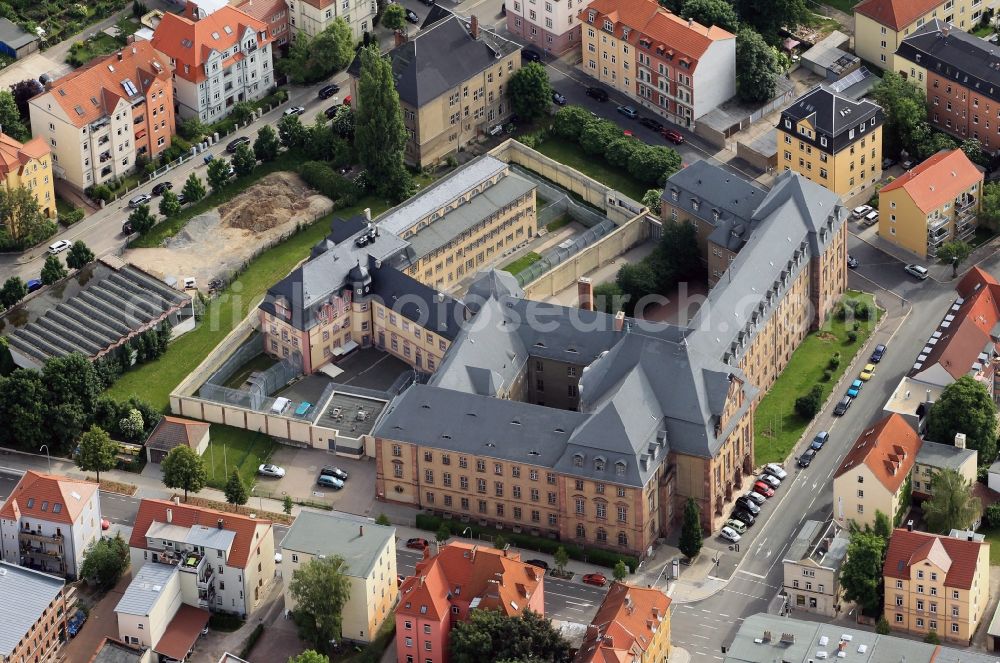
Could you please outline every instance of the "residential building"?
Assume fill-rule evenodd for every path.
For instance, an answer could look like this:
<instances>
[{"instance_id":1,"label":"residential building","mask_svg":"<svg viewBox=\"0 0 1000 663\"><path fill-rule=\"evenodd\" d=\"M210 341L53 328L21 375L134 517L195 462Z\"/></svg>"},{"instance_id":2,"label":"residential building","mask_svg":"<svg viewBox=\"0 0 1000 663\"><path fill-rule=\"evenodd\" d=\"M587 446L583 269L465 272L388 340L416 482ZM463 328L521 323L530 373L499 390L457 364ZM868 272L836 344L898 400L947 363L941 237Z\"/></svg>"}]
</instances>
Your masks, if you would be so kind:
<instances>
[{"instance_id":1,"label":"residential building","mask_svg":"<svg viewBox=\"0 0 1000 663\"><path fill-rule=\"evenodd\" d=\"M736 94L735 36L717 26L707 27L679 17L665 9L655 0L595 0L580 11L582 52L581 71L625 95L642 107L679 126L693 128L698 119Z\"/></svg>"},{"instance_id":2,"label":"residential building","mask_svg":"<svg viewBox=\"0 0 1000 663\"><path fill-rule=\"evenodd\" d=\"M286 609L294 612L296 605L295 598L289 591L289 586L296 571L312 561L338 555L344 559L343 573L350 583L350 595L341 610L342 624L342 637L351 641L366 643L373 639L395 605L398 593L395 528L376 524L369 519L309 512L301 512L282 541L281 575L284 579L284 604Z\"/></svg>"},{"instance_id":3,"label":"residential building","mask_svg":"<svg viewBox=\"0 0 1000 663\"><path fill-rule=\"evenodd\" d=\"M933 630L944 640L968 645L986 610L989 599L989 543L977 541L971 536L958 538L921 532L908 529L895 529L890 539L883 568L885 601L884 616L894 631L923 635Z\"/></svg>"},{"instance_id":4,"label":"residential building","mask_svg":"<svg viewBox=\"0 0 1000 663\"><path fill-rule=\"evenodd\" d=\"M97 482L79 480L27 470L0 509L0 542L4 562L32 568L73 579L77 578L87 547L99 539L101 534L101 505Z\"/></svg>"},{"instance_id":5,"label":"residential building","mask_svg":"<svg viewBox=\"0 0 1000 663\"><path fill-rule=\"evenodd\" d=\"M76 609L75 587L66 588L64 579L0 560L0 595L6 599L0 603L0 660L4 663L20 663L26 661L41 661L46 662L58 660L61 647L66 638L66 621L71 611Z\"/></svg>"},{"instance_id":6,"label":"residential building","mask_svg":"<svg viewBox=\"0 0 1000 663\"><path fill-rule=\"evenodd\" d=\"M78 352L93 360L106 355L138 335L169 322L173 339L194 328L195 322L191 295L176 289L134 266L110 254L88 264L62 281L66 287L48 288L25 300L0 316L0 320L10 320L16 315L18 324L6 325L4 331L13 360L19 367L40 369L48 358Z\"/></svg>"},{"instance_id":7,"label":"residential building","mask_svg":"<svg viewBox=\"0 0 1000 663\"><path fill-rule=\"evenodd\" d=\"M301 33L313 38L328 27L337 19L342 19L350 28L354 41L361 41L367 32L374 32L374 18L377 12L376 3L371 0L289 0L287 4L290 26L295 35Z\"/></svg>"},{"instance_id":8,"label":"residential building","mask_svg":"<svg viewBox=\"0 0 1000 663\"><path fill-rule=\"evenodd\" d=\"M984 176L983 172L972 163L961 149L941 151L882 187L879 193L879 236L923 259L936 259L938 249L946 242L956 240L969 241L975 234Z\"/></svg>"},{"instance_id":9,"label":"residential building","mask_svg":"<svg viewBox=\"0 0 1000 663\"><path fill-rule=\"evenodd\" d=\"M37 202L40 210L46 218L56 219L56 209L54 187L54 176L51 166L51 151L47 143L37 136L25 143L21 143L8 135L0 133L0 185L9 191L22 187L29 190Z\"/></svg>"},{"instance_id":10,"label":"residential building","mask_svg":"<svg viewBox=\"0 0 1000 663\"><path fill-rule=\"evenodd\" d=\"M845 560L849 541L848 532L832 520L826 521L806 520L783 557L784 576L783 585L788 607L797 612L801 611L833 618L837 616L841 608L840 570Z\"/></svg>"},{"instance_id":11,"label":"residential building","mask_svg":"<svg viewBox=\"0 0 1000 663\"><path fill-rule=\"evenodd\" d=\"M826 85L818 85L782 111L777 127L778 169L792 170L848 199L860 194L880 181L882 173L882 128L884 113L879 106L867 100L856 101L838 93Z\"/></svg>"},{"instance_id":12,"label":"residential building","mask_svg":"<svg viewBox=\"0 0 1000 663\"><path fill-rule=\"evenodd\" d=\"M923 439L921 447L916 456L916 460L912 472L912 495L915 500L920 501L930 498L934 492L933 479L936 474L945 470L954 470L971 486L975 486L977 481L978 451L966 447L966 434L958 433L953 444L944 444Z\"/></svg>"},{"instance_id":13,"label":"residential building","mask_svg":"<svg viewBox=\"0 0 1000 663\"><path fill-rule=\"evenodd\" d=\"M430 9L421 31L410 39L399 44L388 53L408 135L404 156L407 163L422 167L437 163L484 136L493 128L505 125L514 111L504 91L511 75L521 67L520 46L480 24L477 17L462 18L435 4ZM356 58L348 69L351 79L351 93L356 99L361 58Z\"/></svg>"},{"instance_id":14,"label":"residential building","mask_svg":"<svg viewBox=\"0 0 1000 663\"><path fill-rule=\"evenodd\" d=\"M267 24L268 33L272 43L273 53L276 57L283 50L287 50L292 38L289 23L289 5L283 0L230 0L232 4L251 17Z\"/></svg>"},{"instance_id":15,"label":"residential building","mask_svg":"<svg viewBox=\"0 0 1000 663\"><path fill-rule=\"evenodd\" d=\"M902 42L924 25L939 19L952 24L962 31L973 29L980 20L986 4L980 0L863 0L854 7L855 31L854 43L856 53L864 60L886 71L899 71L894 55Z\"/></svg>"},{"instance_id":16,"label":"residential building","mask_svg":"<svg viewBox=\"0 0 1000 663\"><path fill-rule=\"evenodd\" d=\"M584 0L546 0L544 4L533 0L505 0L506 28L513 35L527 42L538 50L554 56L559 56L579 46L580 40L580 21L577 15L579 8L584 5Z\"/></svg>"},{"instance_id":17,"label":"residential building","mask_svg":"<svg viewBox=\"0 0 1000 663\"><path fill-rule=\"evenodd\" d=\"M166 12L154 33L151 46L168 62L173 76L174 94L177 113L185 119L194 117L205 123L215 122L227 116L235 103L257 100L267 95L274 85L271 48L273 40L266 22L253 17L230 4L205 15L198 13L191 17Z\"/></svg>"},{"instance_id":18,"label":"residential building","mask_svg":"<svg viewBox=\"0 0 1000 663\"><path fill-rule=\"evenodd\" d=\"M135 170L137 158L148 161L158 158L169 146L175 130L174 93L168 60L157 53L149 42L140 40L105 58L97 60L56 80L41 94L31 99L28 104L32 134L49 145L54 174L80 190L121 178Z\"/></svg>"},{"instance_id":19,"label":"residential building","mask_svg":"<svg viewBox=\"0 0 1000 663\"><path fill-rule=\"evenodd\" d=\"M404 580L399 591L399 603L395 611L397 663L448 663L448 635L455 623L468 619L470 612L475 609L494 610L505 616L517 616L528 610L544 615L544 571L521 561L517 552L455 542L442 547L436 556L430 556L430 550L425 548L423 560L417 562L414 575Z\"/></svg>"},{"instance_id":20,"label":"residential building","mask_svg":"<svg viewBox=\"0 0 1000 663\"><path fill-rule=\"evenodd\" d=\"M928 118L932 127L950 134L960 141L970 137L980 140L985 150L991 154L1000 149L1000 118L995 117L1000 111L1000 74L993 64L996 59L996 48L985 40L957 29L949 23L934 19L903 40L896 51L894 70L904 75L925 94Z\"/></svg>"},{"instance_id":21,"label":"residential building","mask_svg":"<svg viewBox=\"0 0 1000 663\"><path fill-rule=\"evenodd\" d=\"M172 449L178 446L187 446L200 456L206 451L209 443L210 424L203 422L166 415L162 417L148 437L144 445L148 462L157 464L161 462Z\"/></svg>"},{"instance_id":22,"label":"residential building","mask_svg":"<svg viewBox=\"0 0 1000 663\"><path fill-rule=\"evenodd\" d=\"M670 633L670 598L657 588L643 588L614 581L605 596L594 618L588 626L583 642L573 659L573 663L600 663L610 661L629 661L633 663L660 663L668 660L671 646Z\"/></svg>"},{"instance_id":23,"label":"residential building","mask_svg":"<svg viewBox=\"0 0 1000 663\"><path fill-rule=\"evenodd\" d=\"M274 544L271 521L163 500L142 499L129 542L132 569L135 573L148 564L179 571L178 582L182 603L193 607L236 614L245 617L254 613L260 606L275 575Z\"/></svg>"},{"instance_id":24,"label":"residential building","mask_svg":"<svg viewBox=\"0 0 1000 663\"><path fill-rule=\"evenodd\" d=\"M910 474L921 446L921 439L900 415L892 414L880 420L859 436L833 476L834 520L842 527L848 527L851 521L860 527L875 525L876 512L884 513L891 521L909 506L909 497L911 486Z\"/></svg>"},{"instance_id":25,"label":"residential building","mask_svg":"<svg viewBox=\"0 0 1000 663\"><path fill-rule=\"evenodd\" d=\"M120 640L128 645L154 651L164 659L185 660L211 617L208 610L191 605L192 598L196 599L201 572L195 570L194 566L204 566L204 557L193 549L182 553L184 563L169 562L164 558L142 566L135 571L133 578L115 608Z\"/></svg>"},{"instance_id":26,"label":"residential building","mask_svg":"<svg viewBox=\"0 0 1000 663\"><path fill-rule=\"evenodd\" d=\"M148 648L133 647L106 636L88 663L152 663L153 651Z\"/></svg>"}]
</instances>

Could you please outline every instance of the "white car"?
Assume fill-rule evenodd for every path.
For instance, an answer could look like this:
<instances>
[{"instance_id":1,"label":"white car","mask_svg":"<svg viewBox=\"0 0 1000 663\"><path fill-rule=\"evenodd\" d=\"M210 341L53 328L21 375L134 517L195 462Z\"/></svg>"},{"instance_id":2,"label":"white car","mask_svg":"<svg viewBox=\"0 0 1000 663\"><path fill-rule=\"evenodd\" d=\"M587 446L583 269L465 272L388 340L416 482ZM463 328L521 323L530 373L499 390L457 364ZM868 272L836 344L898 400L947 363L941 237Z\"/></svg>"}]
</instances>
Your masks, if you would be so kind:
<instances>
[{"instance_id":1,"label":"white car","mask_svg":"<svg viewBox=\"0 0 1000 663\"><path fill-rule=\"evenodd\" d=\"M879 212L876 210L872 210L865 215L861 223L866 226L873 225L878 222L879 216Z\"/></svg>"},{"instance_id":2,"label":"white car","mask_svg":"<svg viewBox=\"0 0 1000 663\"><path fill-rule=\"evenodd\" d=\"M300 106L294 106L284 110L283 113L284 116L296 115L300 115L305 113L304 107Z\"/></svg>"},{"instance_id":3,"label":"white car","mask_svg":"<svg viewBox=\"0 0 1000 663\"><path fill-rule=\"evenodd\" d=\"M285 470L279 466L271 464L261 464L258 468L258 474L269 477L277 478L281 478L285 476Z\"/></svg>"},{"instance_id":4,"label":"white car","mask_svg":"<svg viewBox=\"0 0 1000 663\"><path fill-rule=\"evenodd\" d=\"M720 536L725 539L733 543L740 542L741 536L737 532L730 527L726 526L720 530Z\"/></svg>"},{"instance_id":5,"label":"white car","mask_svg":"<svg viewBox=\"0 0 1000 663\"><path fill-rule=\"evenodd\" d=\"M59 240L48 247L48 253L54 255L58 254L68 249L72 245L68 240Z\"/></svg>"},{"instance_id":6,"label":"white car","mask_svg":"<svg viewBox=\"0 0 1000 663\"><path fill-rule=\"evenodd\" d=\"M760 505L764 504L766 502L767 498L763 495L754 491L750 491L744 495L749 499Z\"/></svg>"},{"instance_id":7,"label":"white car","mask_svg":"<svg viewBox=\"0 0 1000 663\"><path fill-rule=\"evenodd\" d=\"M787 476L787 472L779 465L775 463L770 463L764 466L764 472L765 472L779 479L780 480L784 480Z\"/></svg>"},{"instance_id":8,"label":"white car","mask_svg":"<svg viewBox=\"0 0 1000 663\"><path fill-rule=\"evenodd\" d=\"M758 481L760 481L776 489L781 485L781 480L778 478L765 472L758 477Z\"/></svg>"},{"instance_id":9,"label":"white car","mask_svg":"<svg viewBox=\"0 0 1000 663\"><path fill-rule=\"evenodd\" d=\"M908 264L903 268L906 272L919 279L924 280L928 278L929 274L928 270L922 266L915 264ZM51 246L49 251L52 252Z\"/></svg>"},{"instance_id":10,"label":"white car","mask_svg":"<svg viewBox=\"0 0 1000 663\"><path fill-rule=\"evenodd\" d=\"M862 205L853 209L852 214L855 219L860 219L872 211L872 207L868 205Z\"/></svg>"}]
</instances>

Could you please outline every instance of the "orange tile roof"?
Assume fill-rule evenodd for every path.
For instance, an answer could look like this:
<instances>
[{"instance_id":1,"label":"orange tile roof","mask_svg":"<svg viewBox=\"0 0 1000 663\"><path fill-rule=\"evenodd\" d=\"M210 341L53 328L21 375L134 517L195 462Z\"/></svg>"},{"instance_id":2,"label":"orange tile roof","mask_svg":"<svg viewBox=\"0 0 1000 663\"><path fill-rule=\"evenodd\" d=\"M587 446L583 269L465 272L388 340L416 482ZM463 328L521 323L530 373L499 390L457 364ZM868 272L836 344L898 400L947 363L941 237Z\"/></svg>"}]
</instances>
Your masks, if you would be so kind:
<instances>
[{"instance_id":1,"label":"orange tile roof","mask_svg":"<svg viewBox=\"0 0 1000 663\"><path fill-rule=\"evenodd\" d=\"M209 423L166 415L162 417L147 439L146 446L150 448L168 451L182 444L194 450L210 427Z\"/></svg>"},{"instance_id":2,"label":"orange tile roof","mask_svg":"<svg viewBox=\"0 0 1000 663\"><path fill-rule=\"evenodd\" d=\"M400 589L400 603L396 614L432 616L440 620L449 610L448 595L454 593L468 599L479 597L479 608L497 610L508 616L522 613L528 601L542 582L542 575L532 566L521 562L519 553L505 553L497 549L457 542L443 547L437 556L418 561L414 576L406 579Z\"/></svg>"},{"instance_id":3,"label":"orange tile roof","mask_svg":"<svg viewBox=\"0 0 1000 663\"><path fill-rule=\"evenodd\" d=\"M154 32L152 44L155 49L176 61L175 73L185 80L199 82L207 78L203 65L214 51L223 52L238 44L248 28L265 37L260 42L261 46L271 42L266 23L228 4L196 22L174 13L166 13ZM223 68L243 57L241 51L223 61ZM188 71L183 70L185 65L189 67Z\"/></svg>"},{"instance_id":4,"label":"orange tile roof","mask_svg":"<svg viewBox=\"0 0 1000 663\"><path fill-rule=\"evenodd\" d=\"M146 533L153 522L167 523L167 508L172 510L171 524L180 527L190 527L197 525L216 527L221 518L224 528L235 533L227 562L230 567L245 568L249 558L258 541L254 538L258 525L265 525L267 530L264 536L270 535L272 521L185 504L178 504L165 500L143 499L135 519L129 545L135 548L146 549Z\"/></svg>"},{"instance_id":5,"label":"orange tile roof","mask_svg":"<svg viewBox=\"0 0 1000 663\"><path fill-rule=\"evenodd\" d=\"M158 55L148 41L140 40L105 58L95 60L81 68L55 81L48 93L62 107L69 121L78 127L83 127L107 115L120 99L131 100L137 96L126 91L124 83L129 80L135 87L138 95L145 95L153 81L158 79L169 84L171 73L167 62Z\"/></svg>"},{"instance_id":6,"label":"orange tile roof","mask_svg":"<svg viewBox=\"0 0 1000 663\"><path fill-rule=\"evenodd\" d=\"M285 0L231 0L230 4L236 7L251 17L267 23L271 17L282 12L288 12L288 7ZM327 4L333 4L332 1Z\"/></svg>"},{"instance_id":7,"label":"orange tile roof","mask_svg":"<svg viewBox=\"0 0 1000 663\"><path fill-rule=\"evenodd\" d=\"M944 3L943 0L865 0L854 7L854 11L868 17L882 25L889 27L896 31L902 30L918 19Z\"/></svg>"},{"instance_id":8,"label":"orange tile roof","mask_svg":"<svg viewBox=\"0 0 1000 663\"><path fill-rule=\"evenodd\" d=\"M20 480L0 510L0 518L7 520L18 520L27 517L37 520L74 524L80 515L84 506L98 489L98 484L94 482L71 479L67 477L40 473L29 469Z\"/></svg>"},{"instance_id":9,"label":"orange tile roof","mask_svg":"<svg viewBox=\"0 0 1000 663\"><path fill-rule=\"evenodd\" d=\"M939 152L883 187L880 192L889 192L903 188L921 211L929 212L954 199L974 183L983 181L984 175L968 158L961 149Z\"/></svg>"},{"instance_id":10,"label":"orange tile roof","mask_svg":"<svg viewBox=\"0 0 1000 663\"><path fill-rule=\"evenodd\" d=\"M209 611L186 604L181 604L160 638L153 648L156 652L168 657L179 661L185 659L200 635L202 630L208 623L210 616Z\"/></svg>"},{"instance_id":11,"label":"orange tile roof","mask_svg":"<svg viewBox=\"0 0 1000 663\"><path fill-rule=\"evenodd\" d=\"M834 475L835 479L862 464L867 465L876 478L893 494L897 491L912 467L922 444L921 439L901 415L893 413L878 422L870 429L861 434Z\"/></svg>"},{"instance_id":12,"label":"orange tile roof","mask_svg":"<svg viewBox=\"0 0 1000 663\"><path fill-rule=\"evenodd\" d=\"M975 578L981 546L990 544L905 529L895 529L890 539L882 574L888 578L910 579L910 567L925 560L944 570L946 587L970 589Z\"/></svg>"},{"instance_id":13,"label":"orange tile roof","mask_svg":"<svg viewBox=\"0 0 1000 663\"><path fill-rule=\"evenodd\" d=\"M0 175L6 176L13 172L19 172L22 166L34 159L42 158L51 152L46 142L39 137L32 138L28 142L23 144L6 134L0 133Z\"/></svg>"},{"instance_id":14,"label":"orange tile roof","mask_svg":"<svg viewBox=\"0 0 1000 663\"><path fill-rule=\"evenodd\" d=\"M590 663L595 660L610 663L640 660L642 655L648 648L661 621L669 616L670 598L658 589L643 588L615 582L609 590L588 629L583 642L573 663Z\"/></svg>"},{"instance_id":15,"label":"orange tile roof","mask_svg":"<svg viewBox=\"0 0 1000 663\"><path fill-rule=\"evenodd\" d=\"M960 281L956 289L961 297L967 298L985 285L997 285L998 281L990 274L977 266L974 266Z\"/></svg>"}]
</instances>

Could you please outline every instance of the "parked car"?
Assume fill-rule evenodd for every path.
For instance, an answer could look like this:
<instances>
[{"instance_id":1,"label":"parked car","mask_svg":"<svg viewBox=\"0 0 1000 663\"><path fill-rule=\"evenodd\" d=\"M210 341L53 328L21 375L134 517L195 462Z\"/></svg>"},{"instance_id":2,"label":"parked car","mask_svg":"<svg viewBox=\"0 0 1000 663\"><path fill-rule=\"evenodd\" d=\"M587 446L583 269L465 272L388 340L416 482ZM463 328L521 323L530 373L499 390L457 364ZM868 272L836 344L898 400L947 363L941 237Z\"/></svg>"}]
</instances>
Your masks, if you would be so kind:
<instances>
[{"instance_id":1,"label":"parked car","mask_svg":"<svg viewBox=\"0 0 1000 663\"><path fill-rule=\"evenodd\" d=\"M414 11L407 9L405 18L409 22L413 24L419 24L419 17Z\"/></svg>"},{"instance_id":2,"label":"parked car","mask_svg":"<svg viewBox=\"0 0 1000 663\"><path fill-rule=\"evenodd\" d=\"M423 550L429 546L429 544L427 540L423 538L411 538L407 540L406 545L407 548L419 550Z\"/></svg>"},{"instance_id":3,"label":"parked car","mask_svg":"<svg viewBox=\"0 0 1000 663\"><path fill-rule=\"evenodd\" d=\"M864 382L860 379L855 379L850 386L847 391L847 395L853 398L856 398L864 384Z\"/></svg>"},{"instance_id":4,"label":"parked car","mask_svg":"<svg viewBox=\"0 0 1000 663\"><path fill-rule=\"evenodd\" d=\"M157 184L153 187L152 192L153 195L161 195L167 191L173 189L173 185L170 181L165 181Z\"/></svg>"},{"instance_id":5,"label":"parked car","mask_svg":"<svg viewBox=\"0 0 1000 663\"><path fill-rule=\"evenodd\" d=\"M536 51L529 48L525 48L521 50L522 62L533 62L540 63L542 58L540 54Z\"/></svg>"},{"instance_id":6,"label":"parked car","mask_svg":"<svg viewBox=\"0 0 1000 663\"><path fill-rule=\"evenodd\" d=\"M279 466L271 464L261 464L258 468L258 475L276 478L281 478L285 476L285 470Z\"/></svg>"},{"instance_id":7,"label":"parked car","mask_svg":"<svg viewBox=\"0 0 1000 663\"><path fill-rule=\"evenodd\" d=\"M667 140L677 145L684 143L685 140L682 134L678 131L674 129L666 128L660 134Z\"/></svg>"},{"instance_id":8,"label":"parked car","mask_svg":"<svg viewBox=\"0 0 1000 663\"><path fill-rule=\"evenodd\" d=\"M600 102L605 102L609 99L609 95L604 89L596 87L591 86L586 88L586 95Z\"/></svg>"},{"instance_id":9,"label":"parked car","mask_svg":"<svg viewBox=\"0 0 1000 663\"><path fill-rule=\"evenodd\" d=\"M787 476L787 472L779 465L775 463L769 463L763 467L764 471L770 475L775 477L780 480L784 480Z\"/></svg>"},{"instance_id":10,"label":"parked car","mask_svg":"<svg viewBox=\"0 0 1000 663\"><path fill-rule=\"evenodd\" d=\"M582 581L587 584L603 587L607 584L607 578L603 574L599 573L592 573L583 575Z\"/></svg>"},{"instance_id":11,"label":"parked car","mask_svg":"<svg viewBox=\"0 0 1000 663\"><path fill-rule=\"evenodd\" d=\"M54 255L58 254L68 249L71 245L70 241L62 239L56 242L49 246L48 253Z\"/></svg>"},{"instance_id":12,"label":"parked car","mask_svg":"<svg viewBox=\"0 0 1000 663\"><path fill-rule=\"evenodd\" d=\"M809 447L817 451L821 450L826 443L829 439L829 433L826 431L820 431L814 438Z\"/></svg>"},{"instance_id":13,"label":"parked car","mask_svg":"<svg viewBox=\"0 0 1000 663\"><path fill-rule=\"evenodd\" d=\"M853 400L852 397L845 395L837 404L834 409L833 414L837 416L842 416L846 413L850 406Z\"/></svg>"},{"instance_id":14,"label":"parked car","mask_svg":"<svg viewBox=\"0 0 1000 663\"><path fill-rule=\"evenodd\" d=\"M880 362L884 356L887 347L883 344L878 344L875 348L870 358L870 363L876 364Z\"/></svg>"},{"instance_id":15,"label":"parked car","mask_svg":"<svg viewBox=\"0 0 1000 663\"><path fill-rule=\"evenodd\" d=\"M101 524L101 528L104 532L105 531L109 529L111 524L110 521L106 518L101 518L100 522Z\"/></svg>"},{"instance_id":16,"label":"parked car","mask_svg":"<svg viewBox=\"0 0 1000 663\"><path fill-rule=\"evenodd\" d=\"M756 481L753 486L753 492L760 494L767 498L773 497L775 493L774 489L765 483L761 481Z\"/></svg>"},{"instance_id":17,"label":"parked car","mask_svg":"<svg viewBox=\"0 0 1000 663\"><path fill-rule=\"evenodd\" d=\"M39 279L31 279L27 281L27 290L29 294L38 290L42 288L43 282Z\"/></svg>"},{"instance_id":18,"label":"parked car","mask_svg":"<svg viewBox=\"0 0 1000 663\"><path fill-rule=\"evenodd\" d=\"M320 486L334 488L332 489L338 490L342 489L345 485L343 481L333 476L325 475L321 475L317 477L316 484Z\"/></svg>"},{"instance_id":19,"label":"parked car","mask_svg":"<svg viewBox=\"0 0 1000 663\"><path fill-rule=\"evenodd\" d=\"M720 531L720 536L725 539L733 543L739 542L741 538L740 534L736 532L736 531L729 527L723 527Z\"/></svg>"},{"instance_id":20,"label":"parked car","mask_svg":"<svg viewBox=\"0 0 1000 663\"><path fill-rule=\"evenodd\" d=\"M867 227L873 225L878 222L879 216L879 212L876 210L872 210L865 215L861 223Z\"/></svg>"},{"instance_id":21,"label":"parked car","mask_svg":"<svg viewBox=\"0 0 1000 663\"><path fill-rule=\"evenodd\" d=\"M143 204L150 202L152 200L152 196L149 194L143 193L145 194L139 194L135 196L128 201L128 206L131 208L136 208Z\"/></svg>"},{"instance_id":22,"label":"parked car","mask_svg":"<svg viewBox=\"0 0 1000 663\"><path fill-rule=\"evenodd\" d=\"M329 119L333 119L337 112L337 110L342 106L338 105L334 105L324 110L324 115Z\"/></svg>"},{"instance_id":23,"label":"parked car","mask_svg":"<svg viewBox=\"0 0 1000 663\"><path fill-rule=\"evenodd\" d=\"M755 521L754 517L748 510L737 508L731 513L731 518L742 522L748 527L753 525Z\"/></svg>"},{"instance_id":24,"label":"parked car","mask_svg":"<svg viewBox=\"0 0 1000 663\"><path fill-rule=\"evenodd\" d=\"M436 4L436 0L421 0L422 3L428 6L432 6Z\"/></svg>"},{"instance_id":25,"label":"parked car","mask_svg":"<svg viewBox=\"0 0 1000 663\"><path fill-rule=\"evenodd\" d=\"M852 216L856 219L862 219L866 215L874 209L870 206L866 204L857 207L852 210Z\"/></svg>"},{"instance_id":26,"label":"parked car","mask_svg":"<svg viewBox=\"0 0 1000 663\"><path fill-rule=\"evenodd\" d=\"M862 381L866 381L870 380L873 375L875 371L875 364L871 363L865 364L865 366L859 376Z\"/></svg>"},{"instance_id":27,"label":"parked car","mask_svg":"<svg viewBox=\"0 0 1000 663\"><path fill-rule=\"evenodd\" d=\"M347 480L349 476L347 472L337 467L328 466L324 467L320 470L320 475L332 476L345 481Z\"/></svg>"},{"instance_id":28,"label":"parked car","mask_svg":"<svg viewBox=\"0 0 1000 663\"><path fill-rule=\"evenodd\" d=\"M662 124L658 121L652 118L647 117L643 117L639 119L639 123L648 128L656 132L661 133L664 128Z\"/></svg>"},{"instance_id":29,"label":"parked car","mask_svg":"<svg viewBox=\"0 0 1000 663\"><path fill-rule=\"evenodd\" d=\"M817 452L811 448L805 451L798 459L798 465L803 468L809 467Z\"/></svg>"},{"instance_id":30,"label":"parked car","mask_svg":"<svg viewBox=\"0 0 1000 663\"><path fill-rule=\"evenodd\" d=\"M859 261L854 257L850 254L848 254L847 259L847 266L852 269L856 269L859 265Z\"/></svg>"},{"instance_id":31,"label":"parked car","mask_svg":"<svg viewBox=\"0 0 1000 663\"><path fill-rule=\"evenodd\" d=\"M542 568L546 571L549 569L549 565L546 561L537 559L531 559L525 561L525 563L534 566Z\"/></svg>"},{"instance_id":32,"label":"parked car","mask_svg":"<svg viewBox=\"0 0 1000 663\"><path fill-rule=\"evenodd\" d=\"M751 490L743 495L742 497L757 504L758 506L763 505L766 501L766 496L762 495Z\"/></svg>"},{"instance_id":33,"label":"parked car","mask_svg":"<svg viewBox=\"0 0 1000 663\"><path fill-rule=\"evenodd\" d=\"M883 159L882 165L882 169L885 170L889 169L897 163L896 160L888 157Z\"/></svg>"},{"instance_id":34,"label":"parked car","mask_svg":"<svg viewBox=\"0 0 1000 663\"><path fill-rule=\"evenodd\" d=\"M747 529L746 524L735 518L731 518L725 522L724 526L729 528L735 531L741 535L746 533Z\"/></svg>"},{"instance_id":35,"label":"parked car","mask_svg":"<svg viewBox=\"0 0 1000 663\"><path fill-rule=\"evenodd\" d=\"M246 136L242 136L234 139L227 144L226 149L227 152L232 154L236 152L240 145L247 144L251 144L251 139Z\"/></svg>"},{"instance_id":36,"label":"parked car","mask_svg":"<svg viewBox=\"0 0 1000 663\"><path fill-rule=\"evenodd\" d=\"M177 195L178 204L182 204L182 205L186 203L186 197L184 193L180 191Z\"/></svg>"},{"instance_id":37,"label":"parked car","mask_svg":"<svg viewBox=\"0 0 1000 663\"><path fill-rule=\"evenodd\" d=\"M753 500L745 496L740 496L735 502L736 506L745 509L755 516L756 516L760 513L761 507Z\"/></svg>"},{"instance_id":38,"label":"parked car","mask_svg":"<svg viewBox=\"0 0 1000 663\"><path fill-rule=\"evenodd\" d=\"M300 115L305 113L305 108L301 106L293 106L288 108L283 111L283 116Z\"/></svg>"},{"instance_id":39,"label":"parked car","mask_svg":"<svg viewBox=\"0 0 1000 663\"><path fill-rule=\"evenodd\" d=\"M566 97L559 93L554 91L552 95L552 100L556 105L560 106L564 106L568 103Z\"/></svg>"},{"instance_id":40,"label":"parked car","mask_svg":"<svg viewBox=\"0 0 1000 663\"><path fill-rule=\"evenodd\" d=\"M336 84L330 84L321 88L318 92L318 97L324 100L329 98L337 94L340 90L340 86Z\"/></svg>"},{"instance_id":41,"label":"parked car","mask_svg":"<svg viewBox=\"0 0 1000 663\"><path fill-rule=\"evenodd\" d=\"M619 105L616 110L620 113L631 119L637 119L637 113L636 109L630 106L626 105Z\"/></svg>"},{"instance_id":42,"label":"parked car","mask_svg":"<svg viewBox=\"0 0 1000 663\"><path fill-rule=\"evenodd\" d=\"M82 610L78 610L67 622L67 632L71 638L75 637L78 633L87 619L87 615Z\"/></svg>"},{"instance_id":43,"label":"parked car","mask_svg":"<svg viewBox=\"0 0 1000 663\"><path fill-rule=\"evenodd\" d=\"M757 480L766 484L776 489L781 486L781 480L765 472L757 477Z\"/></svg>"},{"instance_id":44,"label":"parked car","mask_svg":"<svg viewBox=\"0 0 1000 663\"><path fill-rule=\"evenodd\" d=\"M924 280L928 278L929 274L928 270L922 266L915 264L908 264L903 268L906 272L920 280Z\"/></svg>"}]
</instances>

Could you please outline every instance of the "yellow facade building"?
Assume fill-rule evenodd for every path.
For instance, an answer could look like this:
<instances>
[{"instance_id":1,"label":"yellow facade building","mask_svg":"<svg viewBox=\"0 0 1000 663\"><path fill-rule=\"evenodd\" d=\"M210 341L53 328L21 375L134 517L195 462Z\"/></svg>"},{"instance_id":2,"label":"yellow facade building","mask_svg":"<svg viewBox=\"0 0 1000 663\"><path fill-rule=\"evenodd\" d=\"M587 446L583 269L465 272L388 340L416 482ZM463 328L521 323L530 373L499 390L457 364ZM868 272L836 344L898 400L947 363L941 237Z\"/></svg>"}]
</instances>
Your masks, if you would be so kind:
<instances>
[{"instance_id":1,"label":"yellow facade building","mask_svg":"<svg viewBox=\"0 0 1000 663\"><path fill-rule=\"evenodd\" d=\"M881 177L883 112L879 106L867 100L855 101L839 94L823 84L802 96L782 112L777 128L777 165L780 170L792 170L848 199L858 195L874 185Z\"/></svg>"},{"instance_id":2,"label":"yellow facade building","mask_svg":"<svg viewBox=\"0 0 1000 663\"><path fill-rule=\"evenodd\" d=\"M40 210L45 217L53 219L57 216L54 186L54 178L51 166L51 153L48 145L40 138L36 137L23 144L7 135L0 132L0 179L7 190L23 187L30 191L38 203Z\"/></svg>"}]
</instances>

